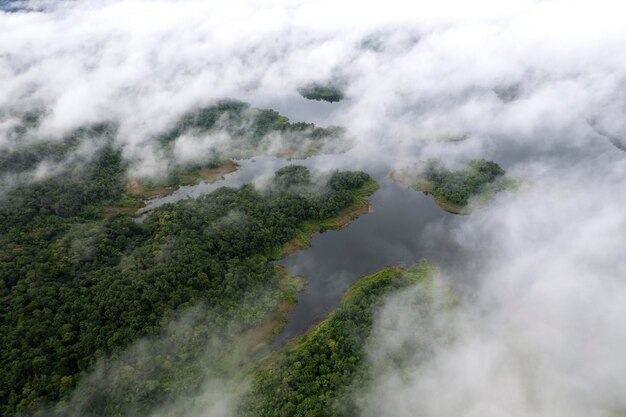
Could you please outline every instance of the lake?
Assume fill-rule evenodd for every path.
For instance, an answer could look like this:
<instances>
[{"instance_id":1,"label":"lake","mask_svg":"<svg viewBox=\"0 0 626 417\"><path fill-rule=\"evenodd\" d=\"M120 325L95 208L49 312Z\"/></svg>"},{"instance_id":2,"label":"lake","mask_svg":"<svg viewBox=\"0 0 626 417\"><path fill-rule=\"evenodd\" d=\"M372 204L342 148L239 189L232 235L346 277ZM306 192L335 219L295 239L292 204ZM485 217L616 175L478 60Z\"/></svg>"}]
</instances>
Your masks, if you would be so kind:
<instances>
[{"instance_id":1,"label":"lake","mask_svg":"<svg viewBox=\"0 0 626 417\"><path fill-rule=\"evenodd\" d=\"M472 295L472 259L474 255L454 241L453 231L469 217L447 213L438 206L432 198L391 181L388 175L395 161L379 158L368 164L365 170L379 181L380 189L370 198L373 211L355 220L343 229L316 234L311 237L311 247L294 253L275 263L285 267L294 275L306 277L306 286L298 295L298 303L289 314L283 331L274 338L272 346L283 345L295 336L303 334L337 307L345 291L360 278L386 267L396 265L409 265L421 259L428 259L435 264L461 297ZM165 203L187 198L194 198L223 186L237 187L250 182L261 184L278 169L291 163L307 165L310 169L364 169L362 162L355 167L354 155L348 154L315 156L302 160L289 160L264 156L237 161L240 165L239 171L226 175L225 179L212 184L206 183L182 187L171 195L149 201L145 207L150 210ZM615 158L623 158L624 154L611 145L608 140L590 140L586 146L557 146L544 149L512 142L497 147L490 157L507 169L540 159L573 166L577 163L589 159L589 155L608 154ZM258 106L273 106L292 119L303 120L303 114L310 113L313 121L321 123L332 119L333 104L301 100L299 105L296 98L284 103L253 103ZM457 143L442 144L443 150L447 145L452 152Z\"/></svg>"}]
</instances>

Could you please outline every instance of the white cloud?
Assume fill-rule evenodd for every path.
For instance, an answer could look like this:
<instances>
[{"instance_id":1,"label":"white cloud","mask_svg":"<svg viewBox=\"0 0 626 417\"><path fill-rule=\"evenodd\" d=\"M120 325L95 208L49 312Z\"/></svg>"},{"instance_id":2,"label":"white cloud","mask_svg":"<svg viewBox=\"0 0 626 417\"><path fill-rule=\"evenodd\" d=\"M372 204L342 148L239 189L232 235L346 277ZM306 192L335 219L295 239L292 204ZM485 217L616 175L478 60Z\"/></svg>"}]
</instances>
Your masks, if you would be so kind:
<instances>
[{"instance_id":1,"label":"white cloud","mask_svg":"<svg viewBox=\"0 0 626 417\"><path fill-rule=\"evenodd\" d=\"M341 2L227 2L126 0L46 3L48 10L41 12L0 14L3 34L0 44L1 108L21 108L42 104L51 110L42 128L55 133L86 122L107 119L121 122L121 140L140 156L147 150L141 144L190 107L222 97L249 97L253 102L289 96L302 82L339 75L349 80L348 92L352 98L334 118L366 140L386 140L421 127L488 135L522 136L525 141L534 140L543 129L558 131L600 113L597 106L623 113L624 99L616 90L626 76L626 53L622 47L626 38L618 7L614 2L550 1L413 2L408 8L403 2L367 3ZM490 89L520 84L521 100L507 104L500 102Z\"/></svg>"},{"instance_id":2,"label":"white cloud","mask_svg":"<svg viewBox=\"0 0 626 417\"><path fill-rule=\"evenodd\" d=\"M55 135L89 121L112 120L121 123L118 140L124 147L124 156L144 163L138 173L159 165L150 138L188 109L222 97L244 98L254 103L277 102L289 114L296 87L313 80L337 76L347 80L348 99L326 121L347 127L358 143L349 156L356 166L383 159L394 165L424 157L442 156L452 161L496 155L502 147L529 147L540 151L510 164L512 173L531 179L534 189L516 196L502 194L490 208L470 217L456 237L461 245L475 249L480 284L462 309L469 321L458 332L456 343L444 346L434 362L409 368L409 380L387 375L376 384L381 415L474 416L602 416L610 408L626 408L623 349L626 342L626 278L625 173L623 156L592 130L588 123L613 136L626 138L626 28L622 3L610 0L478 0L356 2L352 1L238 1L92 0L76 2L29 2L44 12L0 13L0 143L0 151L9 146L8 133L14 112L44 106L48 111L39 136ZM209 138L182 138L175 149L181 159L190 158L198 148L210 149ZM452 147L429 139L468 133L470 138ZM519 96L511 102L501 101L492 89L515 87ZM415 334L400 334L410 342ZM332 166L333 158L320 160Z\"/></svg>"},{"instance_id":3,"label":"white cloud","mask_svg":"<svg viewBox=\"0 0 626 417\"><path fill-rule=\"evenodd\" d=\"M375 380L364 415L408 416L421 415L436 417L451 416L598 416L621 415L626 409L626 362L623 357L623 347L626 342L626 260L623 253L626 243L626 219L623 208L626 201L620 191L625 185L626 164L622 161L610 162L602 157L590 157L593 163L580 163L571 171L541 170L541 179L531 189L516 195L503 195L487 210L473 214L457 230L456 240L469 251L481 267L467 275L448 277L452 282L472 281L477 283L464 298L460 308L462 323L455 329L453 342L428 344L437 354L425 363L419 355L409 359L401 371L381 372ZM418 325L400 332L387 333L378 325L379 338L400 338L405 345L423 345L425 329ZM609 163L615 176L594 177L596 166ZM409 314L411 310L401 309L396 315ZM373 349L370 355L379 356L381 350ZM394 309L393 302L386 309Z\"/></svg>"}]
</instances>

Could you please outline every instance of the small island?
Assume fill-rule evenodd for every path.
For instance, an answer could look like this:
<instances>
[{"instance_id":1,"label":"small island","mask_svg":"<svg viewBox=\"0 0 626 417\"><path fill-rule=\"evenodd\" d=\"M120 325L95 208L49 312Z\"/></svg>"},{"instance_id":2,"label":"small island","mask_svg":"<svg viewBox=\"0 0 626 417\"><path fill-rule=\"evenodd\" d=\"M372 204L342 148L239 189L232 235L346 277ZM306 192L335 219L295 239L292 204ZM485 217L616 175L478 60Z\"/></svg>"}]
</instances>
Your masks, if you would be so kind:
<instances>
[{"instance_id":1,"label":"small island","mask_svg":"<svg viewBox=\"0 0 626 417\"><path fill-rule=\"evenodd\" d=\"M342 89L334 85L330 84L324 84L312 83L304 87L299 88L298 91L300 95L307 99L311 100L333 102L337 102L342 100L345 98Z\"/></svg>"},{"instance_id":2,"label":"small island","mask_svg":"<svg viewBox=\"0 0 626 417\"><path fill-rule=\"evenodd\" d=\"M496 193L508 189L515 188L518 184L517 180L505 177L505 172L497 163L483 159L470 161L466 169L454 171L448 170L440 160L432 159L412 167L393 171L389 174L393 180L411 187L418 191L433 195L439 206L450 213L459 214L470 214L472 209L477 206L486 205Z\"/></svg>"}]
</instances>

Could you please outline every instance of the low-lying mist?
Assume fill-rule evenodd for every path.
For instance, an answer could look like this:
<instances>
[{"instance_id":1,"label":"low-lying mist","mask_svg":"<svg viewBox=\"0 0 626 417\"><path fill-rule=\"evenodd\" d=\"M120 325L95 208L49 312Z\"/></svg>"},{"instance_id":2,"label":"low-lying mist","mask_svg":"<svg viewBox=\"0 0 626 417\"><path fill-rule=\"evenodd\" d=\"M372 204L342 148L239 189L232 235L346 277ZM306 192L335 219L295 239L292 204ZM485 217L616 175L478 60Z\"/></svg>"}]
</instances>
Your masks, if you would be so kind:
<instances>
[{"instance_id":1,"label":"low-lying mist","mask_svg":"<svg viewBox=\"0 0 626 417\"><path fill-rule=\"evenodd\" d=\"M249 366L264 346L266 334L249 329L262 323L278 302L276 293L255 288L242 302L240 309L234 312L221 310L202 304L183 309L172 318L168 318L159 334L139 340L125 350L100 359L89 373L83 375L71 395L54 405L48 405L33 415L44 417L53 416L76 417L108 415L131 416L142 415L159 416L206 416L225 417L234 415L238 399L248 388Z\"/></svg>"},{"instance_id":2,"label":"low-lying mist","mask_svg":"<svg viewBox=\"0 0 626 417\"><path fill-rule=\"evenodd\" d=\"M468 276L446 277L453 282L472 279L478 284L463 295L452 337L442 342L433 338L426 344L435 354L428 362L423 360L423 347L415 350L414 358L405 360L402 370L380 372L367 395L363 415L407 416L412 415L443 416L616 416L626 413L624 344L626 340L626 259L623 254L626 241L623 194L625 166L623 161L612 166L618 177L595 178L592 165L569 173L548 171L541 173L545 181L525 191L499 199L487 209L471 215L457 231L456 240L474 255L474 268L468 268ZM378 337L410 346L424 346L424 329L417 322L391 328L379 327ZM391 303L385 308L397 317L411 317L411 310L404 309L401 303ZM373 348L369 354L374 358L381 355L381 348Z\"/></svg>"},{"instance_id":3,"label":"low-lying mist","mask_svg":"<svg viewBox=\"0 0 626 417\"><path fill-rule=\"evenodd\" d=\"M454 268L442 268L443 279L458 291L459 301L452 324L439 321L426 331L410 302L393 298L380 312L368 353L371 365L393 353L394 346L403 346L402 367L372 367L372 380L357 393L361 416L615 417L626 415L626 192L626 154L617 146L626 140L626 27L620 5L611 0L499 0L418 2L290 1L109 0L65 1L33 0L19 3L22 9L0 12L0 154L28 145L59 142L77 128L108 121L117 127L106 143L121 151L133 174L158 173L165 160L154 139L188 112L226 98L238 99L260 108L273 108L292 119L304 101L297 89L316 81L341 80L347 98L339 103L317 103L316 125L344 127L352 142L341 163L355 169L402 168L423 159L440 158L453 169L475 158L492 159L528 184L519 191L498 194L489 205L464 218L452 232L453 238L470 256ZM113 404L127 400L138 377L149 388L154 364L182 346L178 336L191 337L202 321L182 319L159 340L142 341L85 377L58 412L70 416L88 415L93 398L103 395ZM200 388L188 392L182 385L151 415L232 416L246 383L240 380L242 353L220 339L211 339L196 363L202 368ZM90 158L104 144L91 138L61 157L44 159L23 177L1 176L0 187L57 176L64 164L89 164ZM219 133L181 136L172 148L175 161L194 161L199 154L229 147L230 136ZM265 144L271 155L295 137L278 134ZM146 368L140 377L126 369L128 362ZM336 160L320 158L319 164L329 171ZM330 146L324 152L346 151Z\"/></svg>"},{"instance_id":4,"label":"low-lying mist","mask_svg":"<svg viewBox=\"0 0 626 417\"><path fill-rule=\"evenodd\" d=\"M24 3L24 11L0 13L4 36L0 42L0 149L10 149L18 145L10 134L26 112L44 112L37 128L29 134L30 141L59 136L77 127L109 120L120 125L117 138L128 160L138 161L143 170L159 170L153 143L154 135L167 129L184 113L223 98L241 99L262 107L275 107L290 116L303 100L296 89L313 81L342 80L347 99L338 104L322 104L342 109L318 121L346 127L358 139L355 162L360 163L384 153L400 160L428 140L467 137L471 142L463 151L481 155L506 142L521 143L547 149L558 145L579 146L588 135L599 141L607 141L592 129L617 137L626 135L621 122L626 104L623 92L626 55L622 47L626 34L611 1L590 4L584 1L481 1L470 6L454 0L435 5L429 3L365 5L348 2L308 2L287 1L280 3L123 0L118 1L54 2L32 0ZM184 158L200 146L197 140L182 141L176 151ZM357 6L360 17L348 11Z\"/></svg>"}]
</instances>

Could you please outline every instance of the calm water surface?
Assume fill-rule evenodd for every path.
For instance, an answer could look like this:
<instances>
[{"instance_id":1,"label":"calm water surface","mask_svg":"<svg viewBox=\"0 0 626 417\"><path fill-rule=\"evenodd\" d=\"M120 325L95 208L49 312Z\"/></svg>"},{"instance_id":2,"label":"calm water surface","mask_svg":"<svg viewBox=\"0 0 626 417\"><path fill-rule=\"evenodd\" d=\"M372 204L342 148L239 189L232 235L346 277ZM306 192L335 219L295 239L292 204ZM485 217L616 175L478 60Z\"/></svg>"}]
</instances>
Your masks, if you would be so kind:
<instances>
[{"instance_id":1,"label":"calm water surface","mask_svg":"<svg viewBox=\"0 0 626 417\"><path fill-rule=\"evenodd\" d=\"M366 169L380 183L380 189L370 198L373 211L357 219L342 230L325 232L311 237L311 247L297 252L277 262L295 275L306 277L306 286L298 295L298 302L288 316L285 328L273 341L273 346L282 345L295 336L302 334L325 317L337 307L345 291L361 277L391 265L409 265L421 259L429 259L447 276L458 282L449 282L462 295L471 293L472 254L455 243L453 231L469 217L450 214L439 208L432 198L391 181L388 176L392 163L381 162L377 165L373 164ZM259 157L249 160L237 161L241 166L239 171L226 175L225 180L212 184L205 183L181 188L171 195L149 201L146 209L151 210L165 203L206 194L221 186L240 186L250 182L261 184L279 168L291 163L302 164L314 169L355 169L351 154L319 156L292 161L271 157ZM624 154L618 151L607 141L590 141L588 147L574 147L537 150L530 147L512 144L507 147L499 146L490 157L508 170L521 162L531 162L539 157L545 160L555 160L573 167L578 163L589 159L589 154L610 153L621 159ZM257 106L275 108L295 121L304 120L322 124L332 123L333 112L342 105L308 101L295 98L284 102L272 103L252 103Z\"/></svg>"},{"instance_id":2,"label":"calm water surface","mask_svg":"<svg viewBox=\"0 0 626 417\"><path fill-rule=\"evenodd\" d=\"M293 274L305 276L307 280L305 289L299 294L298 302L290 314L283 332L275 338L274 345L281 345L292 337L303 333L337 307L346 289L362 277L391 265L409 265L418 260L427 258L438 264L447 263L449 259L456 257L460 250L447 232L455 222L462 221L463 217L450 214L440 209L432 198L397 184L384 177L378 178L381 189L371 197L373 212L360 217L343 229L314 235L311 239L311 247L297 252L278 262Z\"/></svg>"},{"instance_id":3,"label":"calm water surface","mask_svg":"<svg viewBox=\"0 0 626 417\"><path fill-rule=\"evenodd\" d=\"M311 247L297 252L277 262L295 275L303 275L306 279L306 286L298 295L298 302L289 315L284 330L274 340L273 345L279 345L304 332L323 318L338 305L346 289L363 276L393 265L409 265L418 260L427 258L439 265L452 264L451 259L457 260L462 254L448 232L455 222L463 221L464 217L448 213L439 208L432 198L391 181L388 177L389 167L373 167L371 173L380 184L380 189L370 197L372 212L358 218L343 229L316 234L311 237ZM226 176L225 180L212 184L203 183L194 186L182 187L172 195L150 201L146 207L153 209L160 205L182 199L194 198L222 186L237 186L256 181L261 183L277 169L291 163L299 163L312 167L322 164L335 166L339 169L349 169L350 157L336 155L315 157L291 161L270 157L259 157L252 160L237 161L241 166L240 170Z\"/></svg>"}]
</instances>

